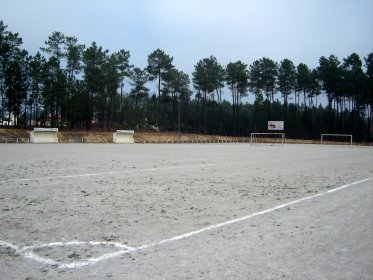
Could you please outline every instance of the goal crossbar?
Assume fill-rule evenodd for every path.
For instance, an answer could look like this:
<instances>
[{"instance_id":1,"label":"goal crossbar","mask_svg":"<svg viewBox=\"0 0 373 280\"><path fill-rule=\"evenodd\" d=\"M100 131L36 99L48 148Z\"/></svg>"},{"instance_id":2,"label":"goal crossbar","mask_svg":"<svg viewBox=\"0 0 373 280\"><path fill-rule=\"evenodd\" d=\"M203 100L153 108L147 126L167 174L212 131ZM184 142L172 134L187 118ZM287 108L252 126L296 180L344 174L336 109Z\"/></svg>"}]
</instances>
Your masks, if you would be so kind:
<instances>
[{"instance_id":1,"label":"goal crossbar","mask_svg":"<svg viewBox=\"0 0 373 280\"><path fill-rule=\"evenodd\" d=\"M349 138L349 144L352 145L353 143L353 135L351 134L321 134L321 144L325 143L326 141L331 142L343 142L341 141L330 140L326 140L324 139L330 137L339 138Z\"/></svg>"},{"instance_id":2,"label":"goal crossbar","mask_svg":"<svg viewBox=\"0 0 373 280\"><path fill-rule=\"evenodd\" d=\"M278 139L282 141L280 142L275 142L277 143L281 143L283 146L285 139L285 133L251 133L250 136L250 144L261 143L274 143L270 141L267 140L271 140ZM267 142L262 141L260 142L256 140L259 139L266 140Z\"/></svg>"}]
</instances>

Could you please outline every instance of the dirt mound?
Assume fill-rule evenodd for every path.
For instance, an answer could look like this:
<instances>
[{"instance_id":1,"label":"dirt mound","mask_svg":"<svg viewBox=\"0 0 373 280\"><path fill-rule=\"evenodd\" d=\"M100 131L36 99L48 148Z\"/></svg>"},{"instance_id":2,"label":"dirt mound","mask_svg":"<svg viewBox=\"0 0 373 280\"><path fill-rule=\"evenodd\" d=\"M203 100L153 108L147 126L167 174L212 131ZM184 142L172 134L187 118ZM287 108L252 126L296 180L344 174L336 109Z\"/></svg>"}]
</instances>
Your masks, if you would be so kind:
<instances>
[{"instance_id":1,"label":"dirt mound","mask_svg":"<svg viewBox=\"0 0 373 280\"><path fill-rule=\"evenodd\" d=\"M4 128L0 128L0 138L29 138L29 130L23 129Z\"/></svg>"},{"instance_id":2,"label":"dirt mound","mask_svg":"<svg viewBox=\"0 0 373 280\"><path fill-rule=\"evenodd\" d=\"M112 133L110 132L97 132L77 131L79 132L71 131L62 131L58 133L59 141L61 142L65 142L67 143L72 142L97 143L108 143L112 142Z\"/></svg>"},{"instance_id":3,"label":"dirt mound","mask_svg":"<svg viewBox=\"0 0 373 280\"><path fill-rule=\"evenodd\" d=\"M249 137L235 137L212 135L191 134L183 133L180 134L176 133L171 133L135 132L134 137L135 143L176 143L180 141L182 143L198 143L237 142L250 141ZM58 133L59 142L68 143L82 143L80 142L89 143L112 143L112 132L88 131L80 131L60 130ZM31 129L0 128L0 138L5 139L18 139L16 138L28 139L30 134Z\"/></svg>"},{"instance_id":4,"label":"dirt mound","mask_svg":"<svg viewBox=\"0 0 373 280\"><path fill-rule=\"evenodd\" d=\"M180 143L218 143L243 142L247 143L250 142L250 137L236 137L213 135L209 135L185 133L177 134L179 133L166 132L162 133L158 132L135 132L134 137L135 143L176 143L180 141ZM66 143L112 143L113 140L112 136L113 132L91 131L86 131L80 130L76 131L66 130L59 130L58 134L59 142ZM31 129L0 128L0 142L15 142L15 139L20 139L20 142L25 142L29 137ZM310 140L290 139L286 139L285 142L295 144L318 144L320 141Z\"/></svg>"},{"instance_id":5,"label":"dirt mound","mask_svg":"<svg viewBox=\"0 0 373 280\"><path fill-rule=\"evenodd\" d=\"M181 133L180 135L177 133L134 133L135 143L176 143L180 141L182 143L210 143L239 141L240 142L245 141L245 142L249 141L249 138L224 136L212 135L191 134Z\"/></svg>"}]
</instances>

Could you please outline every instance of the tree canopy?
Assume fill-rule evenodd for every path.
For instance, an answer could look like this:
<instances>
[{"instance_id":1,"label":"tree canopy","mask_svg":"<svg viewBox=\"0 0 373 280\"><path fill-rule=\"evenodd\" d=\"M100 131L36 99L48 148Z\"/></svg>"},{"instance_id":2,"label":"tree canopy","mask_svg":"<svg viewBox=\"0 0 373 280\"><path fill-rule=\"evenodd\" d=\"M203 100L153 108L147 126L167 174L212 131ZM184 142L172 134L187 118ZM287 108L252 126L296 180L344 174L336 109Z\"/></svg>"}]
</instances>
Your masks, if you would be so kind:
<instances>
[{"instance_id":1,"label":"tree canopy","mask_svg":"<svg viewBox=\"0 0 373 280\"><path fill-rule=\"evenodd\" d=\"M223 65L212 55L197 61L190 76L174 65L174 58L160 49L155 50L147 56L147 66L143 69L130 64L130 51L123 49L112 52L94 42L87 46L79 42L78 38L54 31L35 54L29 54L22 46L23 42L18 33L10 32L4 22L0 20L0 126L57 126L63 129L90 129L113 130L118 128L155 129L164 131L177 130L179 123L182 131L189 132L231 135L247 135L251 132L265 132L267 120L284 120L287 137L318 138L321 133L344 133L353 134L355 140L372 141L373 75L373 52L362 58L356 52L341 60L333 54L327 57L321 56L315 69L301 62L297 67L288 57L278 63L267 56L248 64L240 60ZM156 90L152 90L152 80L156 83Z\"/></svg>"}]
</instances>

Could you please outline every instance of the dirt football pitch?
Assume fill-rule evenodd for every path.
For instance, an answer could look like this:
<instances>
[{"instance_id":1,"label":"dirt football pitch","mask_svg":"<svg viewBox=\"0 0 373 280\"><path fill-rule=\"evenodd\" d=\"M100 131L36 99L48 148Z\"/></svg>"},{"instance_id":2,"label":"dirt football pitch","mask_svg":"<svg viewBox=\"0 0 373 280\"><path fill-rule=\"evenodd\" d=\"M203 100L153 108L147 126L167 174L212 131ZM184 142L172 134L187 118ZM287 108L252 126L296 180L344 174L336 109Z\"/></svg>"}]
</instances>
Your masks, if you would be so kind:
<instances>
[{"instance_id":1,"label":"dirt football pitch","mask_svg":"<svg viewBox=\"0 0 373 280\"><path fill-rule=\"evenodd\" d=\"M373 279L373 147L318 145L256 145L236 144L140 144L126 145L104 144L0 144L0 279L319 279Z\"/></svg>"}]
</instances>

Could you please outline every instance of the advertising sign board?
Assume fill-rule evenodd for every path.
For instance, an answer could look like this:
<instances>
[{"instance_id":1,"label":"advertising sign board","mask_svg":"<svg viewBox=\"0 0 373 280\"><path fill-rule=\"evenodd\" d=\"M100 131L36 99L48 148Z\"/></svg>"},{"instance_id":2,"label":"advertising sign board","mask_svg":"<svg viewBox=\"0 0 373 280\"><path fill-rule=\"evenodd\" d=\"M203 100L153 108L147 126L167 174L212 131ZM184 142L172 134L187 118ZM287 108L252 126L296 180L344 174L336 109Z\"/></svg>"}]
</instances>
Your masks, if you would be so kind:
<instances>
[{"instance_id":1,"label":"advertising sign board","mask_svg":"<svg viewBox=\"0 0 373 280\"><path fill-rule=\"evenodd\" d=\"M284 121L268 121L268 130L273 130L280 131L284 130Z\"/></svg>"}]
</instances>

